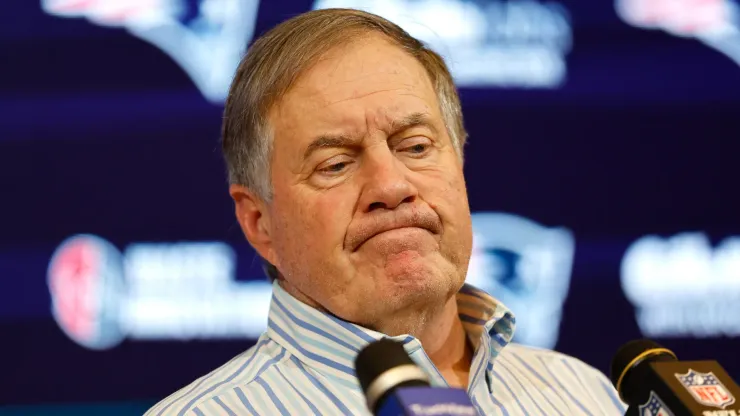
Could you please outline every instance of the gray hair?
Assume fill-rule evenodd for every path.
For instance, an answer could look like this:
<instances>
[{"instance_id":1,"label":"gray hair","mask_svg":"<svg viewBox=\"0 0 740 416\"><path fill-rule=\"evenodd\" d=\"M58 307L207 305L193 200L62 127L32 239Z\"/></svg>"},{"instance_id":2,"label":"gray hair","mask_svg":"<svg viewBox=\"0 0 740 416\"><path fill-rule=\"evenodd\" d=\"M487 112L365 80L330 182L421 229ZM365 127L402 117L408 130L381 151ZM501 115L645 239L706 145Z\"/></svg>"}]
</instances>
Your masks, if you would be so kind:
<instances>
[{"instance_id":1,"label":"gray hair","mask_svg":"<svg viewBox=\"0 0 740 416\"><path fill-rule=\"evenodd\" d=\"M467 136L464 128L460 101L451 75L443 58L395 24L377 15L353 9L323 9L308 12L292 18L278 25L256 40L242 60L236 72L225 106L221 143L228 171L228 182L245 186L266 202L270 202L272 198L270 174L272 151L273 133L268 121L268 112L285 94L302 73L332 48L371 33L380 33L419 61L430 77L437 96L448 133L461 160Z\"/></svg>"}]
</instances>

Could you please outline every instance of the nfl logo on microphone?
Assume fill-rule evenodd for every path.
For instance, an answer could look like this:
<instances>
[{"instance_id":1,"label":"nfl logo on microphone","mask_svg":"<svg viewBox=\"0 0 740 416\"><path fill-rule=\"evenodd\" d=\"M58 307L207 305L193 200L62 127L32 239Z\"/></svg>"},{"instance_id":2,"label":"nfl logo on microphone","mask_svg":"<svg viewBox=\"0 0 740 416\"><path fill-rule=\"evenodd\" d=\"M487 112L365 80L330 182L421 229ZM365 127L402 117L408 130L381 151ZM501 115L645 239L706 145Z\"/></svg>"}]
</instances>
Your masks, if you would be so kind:
<instances>
[{"instance_id":1,"label":"nfl logo on microphone","mask_svg":"<svg viewBox=\"0 0 740 416\"><path fill-rule=\"evenodd\" d=\"M700 373L691 369L685 374L674 374L681 383L692 395L697 402L705 405L723 408L734 403L735 399L732 395L712 372L706 373Z\"/></svg>"},{"instance_id":2,"label":"nfl logo on microphone","mask_svg":"<svg viewBox=\"0 0 740 416\"><path fill-rule=\"evenodd\" d=\"M651 391L651 393L648 401L644 404L639 407L639 416L673 416L673 414L667 409L665 405L655 393Z\"/></svg>"}]
</instances>

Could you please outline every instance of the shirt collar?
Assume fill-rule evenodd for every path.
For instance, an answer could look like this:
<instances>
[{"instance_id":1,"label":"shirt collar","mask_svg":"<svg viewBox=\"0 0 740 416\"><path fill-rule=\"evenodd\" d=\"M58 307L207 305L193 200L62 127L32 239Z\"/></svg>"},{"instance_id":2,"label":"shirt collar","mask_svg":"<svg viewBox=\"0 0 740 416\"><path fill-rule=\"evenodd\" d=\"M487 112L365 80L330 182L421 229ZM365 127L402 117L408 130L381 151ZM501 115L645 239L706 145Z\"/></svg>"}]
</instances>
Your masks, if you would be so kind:
<instances>
[{"instance_id":1,"label":"shirt collar","mask_svg":"<svg viewBox=\"0 0 740 416\"><path fill-rule=\"evenodd\" d=\"M296 299L285 291L276 280L273 284L273 293L268 320L267 336L288 350L300 363L295 364L309 367L352 387L357 387L354 365L354 360L361 349L371 342L386 337L402 343L407 353L429 373L434 384L444 384L442 377L426 356L418 339L408 335L389 337L383 334L340 319L330 314L311 307ZM456 295L459 316L470 341L475 350L469 383L469 390L480 382L485 374L489 381L495 358L511 340L515 329L515 319L511 311L487 293L466 283Z\"/></svg>"}]
</instances>

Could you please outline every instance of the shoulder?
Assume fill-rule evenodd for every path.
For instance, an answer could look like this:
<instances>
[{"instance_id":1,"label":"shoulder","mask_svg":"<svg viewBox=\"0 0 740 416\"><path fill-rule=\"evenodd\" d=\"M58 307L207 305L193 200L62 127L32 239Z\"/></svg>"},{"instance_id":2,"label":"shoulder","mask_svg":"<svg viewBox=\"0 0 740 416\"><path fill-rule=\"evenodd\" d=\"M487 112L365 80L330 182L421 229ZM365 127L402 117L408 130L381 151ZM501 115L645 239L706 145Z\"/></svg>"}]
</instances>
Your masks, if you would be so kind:
<instances>
[{"instance_id":1,"label":"shoulder","mask_svg":"<svg viewBox=\"0 0 740 416\"><path fill-rule=\"evenodd\" d=\"M599 370L574 357L554 351L511 343L501 351L499 357L503 368L520 374L538 389L551 391L563 396L567 400L579 403L577 407L583 406L600 408L605 414L611 414L615 411L622 413L627 409L625 405L619 398L609 379Z\"/></svg>"},{"instance_id":2,"label":"shoulder","mask_svg":"<svg viewBox=\"0 0 740 416\"><path fill-rule=\"evenodd\" d=\"M512 343L501 351L499 357L501 361L524 369L538 379L547 380L549 384L568 386L586 380L603 382L611 389L611 384L608 379L602 372L580 360L574 357L555 351Z\"/></svg>"},{"instance_id":3,"label":"shoulder","mask_svg":"<svg viewBox=\"0 0 740 416\"><path fill-rule=\"evenodd\" d=\"M524 359L531 364L537 367L548 367L553 366L570 368L574 372L581 372L593 376L603 377L607 381L606 376L600 371L577 358L566 354L551 350L514 343L512 343L502 350L501 356L514 357L520 360Z\"/></svg>"},{"instance_id":4,"label":"shoulder","mask_svg":"<svg viewBox=\"0 0 740 416\"><path fill-rule=\"evenodd\" d=\"M199 415L214 413L221 413L228 409L238 406L248 409L250 405L246 397L252 397L256 389L260 388L260 377L267 373L273 372L280 363L290 359L288 352L268 338L263 337L251 348L235 357L227 363L198 379L167 397L148 410L145 416Z\"/></svg>"}]
</instances>

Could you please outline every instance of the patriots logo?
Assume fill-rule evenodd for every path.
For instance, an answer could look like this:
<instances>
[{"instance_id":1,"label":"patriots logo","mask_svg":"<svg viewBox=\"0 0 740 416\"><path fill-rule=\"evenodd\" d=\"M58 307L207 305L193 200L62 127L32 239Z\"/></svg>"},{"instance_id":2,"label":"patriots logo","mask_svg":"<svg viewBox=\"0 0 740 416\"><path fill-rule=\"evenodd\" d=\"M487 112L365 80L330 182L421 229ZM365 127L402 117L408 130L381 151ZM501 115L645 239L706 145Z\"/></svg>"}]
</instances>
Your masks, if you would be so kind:
<instances>
[{"instance_id":1,"label":"patriots logo","mask_svg":"<svg viewBox=\"0 0 740 416\"><path fill-rule=\"evenodd\" d=\"M529 219L511 214L492 212L479 212L471 214L474 234L472 252L466 282L493 295L516 314L518 323L522 323L514 337L515 342L543 348L553 348L557 342L563 305L568 292L575 247L575 241L571 232L564 228L547 227Z\"/></svg>"},{"instance_id":2,"label":"patriots logo","mask_svg":"<svg viewBox=\"0 0 740 416\"><path fill-rule=\"evenodd\" d=\"M701 404L723 408L734 403L735 399L733 396L721 382L712 372L706 373L700 373L691 369L685 374L674 374L684 387L691 393L695 400Z\"/></svg>"},{"instance_id":3,"label":"patriots logo","mask_svg":"<svg viewBox=\"0 0 740 416\"><path fill-rule=\"evenodd\" d=\"M668 410L666 406L662 401L652 390L650 396L648 400L645 404L639 406L639 412L638 412L640 416L673 416L673 414Z\"/></svg>"},{"instance_id":4,"label":"patriots logo","mask_svg":"<svg viewBox=\"0 0 740 416\"><path fill-rule=\"evenodd\" d=\"M159 48L173 59L189 76L205 98L214 103L222 103L228 94L231 81L242 56L253 35L258 12L259 0L202 0L198 1L176 0L42 0L41 7L47 14L67 18L85 18L95 24L108 27L124 28L131 34Z\"/></svg>"},{"instance_id":5,"label":"patriots logo","mask_svg":"<svg viewBox=\"0 0 740 416\"><path fill-rule=\"evenodd\" d=\"M648 29L661 29L673 35L683 37L692 37L722 53L740 65L740 11L733 0L616 0L616 12L623 21L633 26Z\"/></svg>"}]
</instances>

